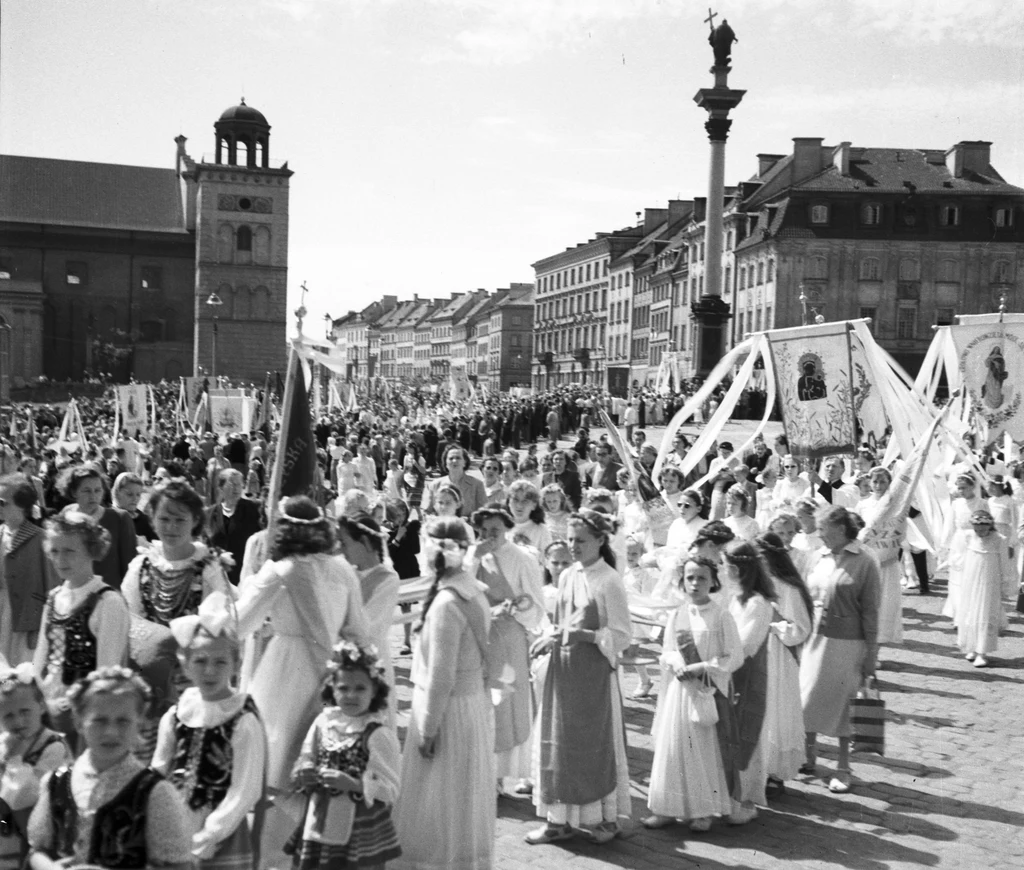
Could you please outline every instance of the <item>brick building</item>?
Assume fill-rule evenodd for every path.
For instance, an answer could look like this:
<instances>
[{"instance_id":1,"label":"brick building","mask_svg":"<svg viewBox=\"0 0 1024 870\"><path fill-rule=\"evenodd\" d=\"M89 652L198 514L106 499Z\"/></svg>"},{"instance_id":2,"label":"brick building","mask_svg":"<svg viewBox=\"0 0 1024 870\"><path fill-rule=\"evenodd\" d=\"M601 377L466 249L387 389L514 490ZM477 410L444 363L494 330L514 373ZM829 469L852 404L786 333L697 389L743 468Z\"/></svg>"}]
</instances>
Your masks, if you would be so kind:
<instances>
[{"instance_id":1,"label":"brick building","mask_svg":"<svg viewBox=\"0 0 1024 870\"><path fill-rule=\"evenodd\" d=\"M214 163L196 162L187 155L184 136L178 136L175 166L167 169L0 155L0 315L11 328L10 376L27 380L42 374L54 379L81 379L87 370L108 371L120 380L154 381L192 373L197 366L210 371L216 327L218 373L261 382L268 370L281 370L285 362L289 168L270 165L268 124L263 114L243 103L225 111L215 124L216 154Z\"/></svg>"}]
</instances>

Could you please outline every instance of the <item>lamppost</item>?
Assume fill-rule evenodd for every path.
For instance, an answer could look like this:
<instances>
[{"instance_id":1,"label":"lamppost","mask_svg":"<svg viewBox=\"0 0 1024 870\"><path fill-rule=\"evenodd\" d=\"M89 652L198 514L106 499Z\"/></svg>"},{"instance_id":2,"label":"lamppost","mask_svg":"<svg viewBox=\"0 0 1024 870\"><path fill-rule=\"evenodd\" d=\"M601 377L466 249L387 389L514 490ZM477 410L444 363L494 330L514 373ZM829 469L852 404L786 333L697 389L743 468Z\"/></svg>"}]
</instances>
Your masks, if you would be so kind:
<instances>
[{"instance_id":1,"label":"lamppost","mask_svg":"<svg viewBox=\"0 0 1024 870\"><path fill-rule=\"evenodd\" d=\"M213 291L207 299L205 304L211 307L213 324L212 327L212 356L211 369L212 377L215 383L217 378L217 356L218 324L217 311L219 307L223 305L223 300Z\"/></svg>"},{"instance_id":2,"label":"lamppost","mask_svg":"<svg viewBox=\"0 0 1024 870\"><path fill-rule=\"evenodd\" d=\"M331 317L329 313L325 313L324 317L325 323L325 338L329 341L333 340L332 329L333 322Z\"/></svg>"}]
</instances>

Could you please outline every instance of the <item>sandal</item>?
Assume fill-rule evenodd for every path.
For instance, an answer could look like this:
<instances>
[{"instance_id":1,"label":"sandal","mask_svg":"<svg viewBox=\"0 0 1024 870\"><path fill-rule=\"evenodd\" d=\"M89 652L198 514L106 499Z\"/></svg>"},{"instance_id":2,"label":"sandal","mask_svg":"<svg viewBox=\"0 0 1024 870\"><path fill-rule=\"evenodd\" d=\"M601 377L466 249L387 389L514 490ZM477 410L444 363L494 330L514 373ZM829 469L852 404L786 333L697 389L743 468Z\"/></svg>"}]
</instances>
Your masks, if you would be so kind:
<instances>
[{"instance_id":1,"label":"sandal","mask_svg":"<svg viewBox=\"0 0 1024 870\"><path fill-rule=\"evenodd\" d=\"M543 844L570 839L575 834L572 828L569 824L559 825L548 823L526 835L524 839L528 844L533 845Z\"/></svg>"},{"instance_id":2,"label":"sandal","mask_svg":"<svg viewBox=\"0 0 1024 870\"><path fill-rule=\"evenodd\" d=\"M609 842L620 834L621 830L618 824L613 821L605 821L587 829L582 832L596 844L603 845Z\"/></svg>"},{"instance_id":3,"label":"sandal","mask_svg":"<svg viewBox=\"0 0 1024 870\"><path fill-rule=\"evenodd\" d=\"M837 769L835 773L828 785L828 790L833 793L842 794L848 793L851 788L851 778L852 772L848 767L843 769Z\"/></svg>"},{"instance_id":4,"label":"sandal","mask_svg":"<svg viewBox=\"0 0 1024 870\"><path fill-rule=\"evenodd\" d=\"M647 681L641 683L637 689L632 695L632 699L644 699L649 697L653 688L653 681Z\"/></svg>"}]
</instances>

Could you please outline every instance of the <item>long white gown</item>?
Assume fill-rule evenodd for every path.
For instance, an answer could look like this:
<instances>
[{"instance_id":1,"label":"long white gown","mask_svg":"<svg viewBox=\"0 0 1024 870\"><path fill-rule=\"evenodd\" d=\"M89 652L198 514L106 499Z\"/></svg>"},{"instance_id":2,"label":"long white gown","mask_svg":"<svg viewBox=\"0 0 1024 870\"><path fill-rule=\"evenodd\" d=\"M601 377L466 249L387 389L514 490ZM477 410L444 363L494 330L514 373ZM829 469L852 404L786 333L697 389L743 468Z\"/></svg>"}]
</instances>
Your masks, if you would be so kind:
<instances>
[{"instance_id":1,"label":"long white gown","mask_svg":"<svg viewBox=\"0 0 1024 870\"><path fill-rule=\"evenodd\" d=\"M951 509L947 517L941 540L943 547L947 548L948 572L947 598L943 607L942 614L952 619L955 625L958 621L958 609L967 533L971 531L970 517L977 510L988 509L986 501L976 496L972 499L954 498L951 503Z\"/></svg>"},{"instance_id":2,"label":"long white gown","mask_svg":"<svg viewBox=\"0 0 1024 870\"><path fill-rule=\"evenodd\" d=\"M902 644L903 638L902 609L902 598L900 550L906 535L906 525L905 520L898 536L873 537L866 545L878 561L881 577L877 643ZM883 500L873 495L859 502L859 511L866 524L870 526L875 519Z\"/></svg>"},{"instance_id":3,"label":"long white gown","mask_svg":"<svg viewBox=\"0 0 1024 870\"><path fill-rule=\"evenodd\" d=\"M754 594L744 604L737 596L729 603L729 611L735 621L743 647L743 660L753 657L765 642L769 633L774 611L770 603L760 595ZM767 777L766 737L771 716L770 712L772 699L770 694L771 670L769 661L765 711L755 749L745 769L737 769L739 800L750 801L762 805L766 804L765 788ZM737 725L743 737L744 723L740 716Z\"/></svg>"},{"instance_id":4,"label":"long white gown","mask_svg":"<svg viewBox=\"0 0 1024 870\"><path fill-rule=\"evenodd\" d=\"M648 805L655 814L686 820L729 814L731 802L716 726L691 722L692 700L700 680L677 680L673 668L685 663L676 641L680 633L691 632L700 659L708 665L710 678L718 691L728 696L731 671L743 661L742 646L735 623L730 614L713 602L700 606L687 602L669 615L661 663L661 685L652 730L654 748Z\"/></svg>"},{"instance_id":5,"label":"long white gown","mask_svg":"<svg viewBox=\"0 0 1024 870\"><path fill-rule=\"evenodd\" d=\"M769 635L768 672L767 729L765 733L765 749L767 772L783 780L794 778L804 760L804 745L805 735L800 693L799 661L792 651L809 637L812 628L811 617L798 590L787 584L778 581L774 585L778 598L775 605L779 615L773 617L773 624L784 621L785 625L778 629L773 627Z\"/></svg>"}]
</instances>

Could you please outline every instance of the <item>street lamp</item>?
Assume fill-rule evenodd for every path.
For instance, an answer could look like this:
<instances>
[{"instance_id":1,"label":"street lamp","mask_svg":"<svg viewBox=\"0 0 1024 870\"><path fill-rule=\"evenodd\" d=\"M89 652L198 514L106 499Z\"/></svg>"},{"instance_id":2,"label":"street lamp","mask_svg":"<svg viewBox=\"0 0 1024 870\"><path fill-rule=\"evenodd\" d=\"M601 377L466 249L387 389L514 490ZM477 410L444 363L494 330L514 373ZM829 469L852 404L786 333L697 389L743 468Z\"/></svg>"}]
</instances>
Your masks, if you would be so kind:
<instances>
[{"instance_id":1,"label":"street lamp","mask_svg":"<svg viewBox=\"0 0 1024 870\"><path fill-rule=\"evenodd\" d=\"M328 341L332 340L332 319L329 313L325 313L324 317L325 323L325 336Z\"/></svg>"},{"instance_id":2,"label":"street lamp","mask_svg":"<svg viewBox=\"0 0 1024 870\"><path fill-rule=\"evenodd\" d=\"M214 291L207 299L205 304L211 307L213 324L212 335L212 362L211 366L212 378L216 384L217 374L217 352L218 326L217 309L223 305L223 301Z\"/></svg>"}]
</instances>

